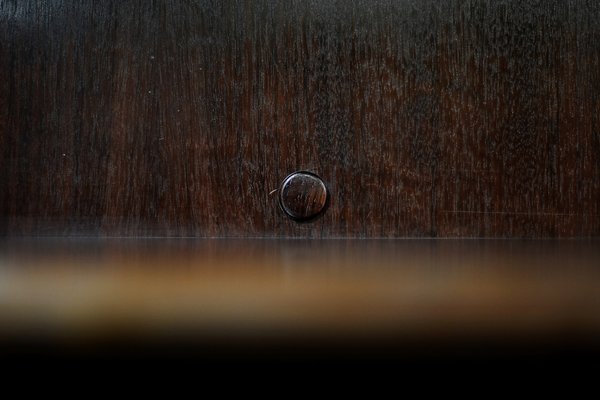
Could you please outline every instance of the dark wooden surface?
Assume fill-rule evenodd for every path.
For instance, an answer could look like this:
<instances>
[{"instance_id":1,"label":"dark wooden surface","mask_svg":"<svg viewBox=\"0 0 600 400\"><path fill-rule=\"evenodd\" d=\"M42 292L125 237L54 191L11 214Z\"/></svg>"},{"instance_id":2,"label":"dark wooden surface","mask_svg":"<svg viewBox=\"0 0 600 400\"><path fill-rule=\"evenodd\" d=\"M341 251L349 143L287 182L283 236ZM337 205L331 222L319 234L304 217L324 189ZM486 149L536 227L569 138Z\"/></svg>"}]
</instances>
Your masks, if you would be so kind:
<instances>
[{"instance_id":1,"label":"dark wooden surface","mask_svg":"<svg viewBox=\"0 0 600 400\"><path fill-rule=\"evenodd\" d=\"M593 0L546 0L252 1L90 0L66 1L0 0L0 235L100 235L374 237L434 236L527 237L599 236L600 232L600 3ZM325 180L331 192L331 204L324 216L311 224L298 224L286 218L277 206L275 190L285 176L296 170L312 170Z\"/></svg>"},{"instance_id":2,"label":"dark wooden surface","mask_svg":"<svg viewBox=\"0 0 600 400\"><path fill-rule=\"evenodd\" d=\"M579 345L588 350L600 351L600 244L598 240L312 240L184 239L8 238L0 243L0 358L12 340L29 343L44 339L79 346L113 338L126 338L135 346L151 338L166 340L168 345L200 341L209 351L216 345L245 347L254 341L268 348L274 343L297 344L302 353L307 343L358 348L384 345L386 350L397 346L404 351L435 352L440 346L448 351L467 344L486 354L493 343L503 344L501 355L515 351L514 346L553 351L562 344Z\"/></svg>"}]
</instances>

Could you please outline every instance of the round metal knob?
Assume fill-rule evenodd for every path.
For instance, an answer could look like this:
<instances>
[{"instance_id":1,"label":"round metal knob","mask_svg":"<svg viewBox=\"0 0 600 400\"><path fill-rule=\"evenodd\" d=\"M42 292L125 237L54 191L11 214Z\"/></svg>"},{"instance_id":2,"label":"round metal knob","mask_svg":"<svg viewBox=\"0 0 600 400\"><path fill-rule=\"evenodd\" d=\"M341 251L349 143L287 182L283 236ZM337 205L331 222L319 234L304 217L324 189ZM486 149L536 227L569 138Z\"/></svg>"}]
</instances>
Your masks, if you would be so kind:
<instances>
[{"instance_id":1,"label":"round metal knob","mask_svg":"<svg viewBox=\"0 0 600 400\"><path fill-rule=\"evenodd\" d=\"M285 178L282 183L279 190L279 199L281 207L286 214L295 221L308 221L314 219L324 212L328 203L328 192L325 183L316 175L312 173L303 171L299 171L292 174Z\"/></svg>"}]
</instances>

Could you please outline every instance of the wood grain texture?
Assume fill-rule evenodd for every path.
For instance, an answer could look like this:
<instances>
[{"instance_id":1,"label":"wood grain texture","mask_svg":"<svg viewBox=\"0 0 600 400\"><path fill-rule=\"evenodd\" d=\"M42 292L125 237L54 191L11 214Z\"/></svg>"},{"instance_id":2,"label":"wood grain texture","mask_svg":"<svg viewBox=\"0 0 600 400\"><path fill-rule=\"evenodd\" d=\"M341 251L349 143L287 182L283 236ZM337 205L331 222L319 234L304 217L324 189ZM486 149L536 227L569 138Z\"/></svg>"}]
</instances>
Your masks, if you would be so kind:
<instances>
[{"instance_id":1,"label":"wood grain texture","mask_svg":"<svg viewBox=\"0 0 600 400\"><path fill-rule=\"evenodd\" d=\"M481 237L559 237L600 235L600 3L592 0L538 0L258 1L88 0L68 1L0 0L0 235L44 235L374 237L476 236ZM298 224L284 217L272 192L294 170L312 170L325 180L332 194L327 214L312 224Z\"/></svg>"}]
</instances>

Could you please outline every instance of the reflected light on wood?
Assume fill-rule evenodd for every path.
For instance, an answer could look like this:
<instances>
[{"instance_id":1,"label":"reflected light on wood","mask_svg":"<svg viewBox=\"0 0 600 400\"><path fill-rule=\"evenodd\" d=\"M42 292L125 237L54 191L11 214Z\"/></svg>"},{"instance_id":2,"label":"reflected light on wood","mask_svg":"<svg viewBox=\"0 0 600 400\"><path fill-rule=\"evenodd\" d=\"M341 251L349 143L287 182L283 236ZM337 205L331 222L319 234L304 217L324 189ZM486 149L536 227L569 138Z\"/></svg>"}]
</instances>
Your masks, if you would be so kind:
<instances>
[{"instance_id":1,"label":"reflected light on wood","mask_svg":"<svg viewBox=\"0 0 600 400\"><path fill-rule=\"evenodd\" d=\"M600 331L600 294L597 289L600 282L600 248L597 241L387 240L179 240L13 239L4 241L0 261L0 330L2 334L87 338L120 335L149 336L205 335L235 337L324 337L328 338L377 337L520 337L574 334L597 335Z\"/></svg>"}]
</instances>

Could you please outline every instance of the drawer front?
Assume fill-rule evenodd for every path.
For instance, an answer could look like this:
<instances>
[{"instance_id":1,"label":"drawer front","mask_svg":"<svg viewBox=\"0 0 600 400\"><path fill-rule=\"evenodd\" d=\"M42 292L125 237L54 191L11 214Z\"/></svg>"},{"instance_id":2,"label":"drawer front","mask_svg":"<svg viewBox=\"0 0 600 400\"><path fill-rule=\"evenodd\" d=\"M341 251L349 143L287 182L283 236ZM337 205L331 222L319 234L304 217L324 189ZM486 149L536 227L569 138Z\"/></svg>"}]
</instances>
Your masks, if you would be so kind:
<instances>
[{"instance_id":1,"label":"drawer front","mask_svg":"<svg viewBox=\"0 0 600 400\"><path fill-rule=\"evenodd\" d=\"M313 1L141 1L0 1L0 235L198 236L275 237L583 237L600 235L600 2L579 0ZM327 189L327 205L315 218L300 221L288 217L282 205L282 181L296 170L318 175Z\"/></svg>"}]
</instances>

